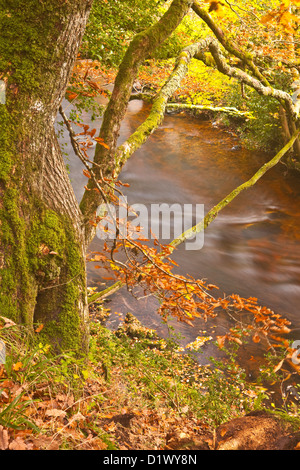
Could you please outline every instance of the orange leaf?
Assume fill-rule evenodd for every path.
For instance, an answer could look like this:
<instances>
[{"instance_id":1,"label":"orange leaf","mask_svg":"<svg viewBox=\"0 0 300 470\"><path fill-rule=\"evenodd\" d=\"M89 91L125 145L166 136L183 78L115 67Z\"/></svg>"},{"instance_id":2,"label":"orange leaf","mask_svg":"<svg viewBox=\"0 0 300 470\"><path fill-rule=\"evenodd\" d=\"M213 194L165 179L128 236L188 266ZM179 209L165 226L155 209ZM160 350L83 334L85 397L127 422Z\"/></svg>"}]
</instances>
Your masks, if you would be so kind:
<instances>
[{"instance_id":1,"label":"orange leaf","mask_svg":"<svg viewBox=\"0 0 300 470\"><path fill-rule=\"evenodd\" d=\"M23 365L22 362L18 362L14 364L13 365L13 370L16 371L20 371L18 370L22 369Z\"/></svg>"},{"instance_id":2,"label":"orange leaf","mask_svg":"<svg viewBox=\"0 0 300 470\"><path fill-rule=\"evenodd\" d=\"M226 340L227 339L227 335L223 335L225 336L217 336L217 341L220 348L223 348Z\"/></svg>"},{"instance_id":3,"label":"orange leaf","mask_svg":"<svg viewBox=\"0 0 300 470\"><path fill-rule=\"evenodd\" d=\"M39 325L36 329L35 332L38 333L43 329L44 325L43 324Z\"/></svg>"},{"instance_id":4,"label":"orange leaf","mask_svg":"<svg viewBox=\"0 0 300 470\"><path fill-rule=\"evenodd\" d=\"M253 342L258 343L260 342L260 336L256 333L255 333L252 338Z\"/></svg>"},{"instance_id":5,"label":"orange leaf","mask_svg":"<svg viewBox=\"0 0 300 470\"><path fill-rule=\"evenodd\" d=\"M101 145L107 149L109 149L109 146L106 144L104 142L102 138L96 137L98 138L94 138L95 141L100 145Z\"/></svg>"},{"instance_id":6,"label":"orange leaf","mask_svg":"<svg viewBox=\"0 0 300 470\"><path fill-rule=\"evenodd\" d=\"M77 98L78 94L75 93L70 91L67 91L68 98L69 100L73 100Z\"/></svg>"},{"instance_id":7,"label":"orange leaf","mask_svg":"<svg viewBox=\"0 0 300 470\"><path fill-rule=\"evenodd\" d=\"M83 172L83 173L86 177L91 178L91 176L88 170L84 169Z\"/></svg>"}]
</instances>

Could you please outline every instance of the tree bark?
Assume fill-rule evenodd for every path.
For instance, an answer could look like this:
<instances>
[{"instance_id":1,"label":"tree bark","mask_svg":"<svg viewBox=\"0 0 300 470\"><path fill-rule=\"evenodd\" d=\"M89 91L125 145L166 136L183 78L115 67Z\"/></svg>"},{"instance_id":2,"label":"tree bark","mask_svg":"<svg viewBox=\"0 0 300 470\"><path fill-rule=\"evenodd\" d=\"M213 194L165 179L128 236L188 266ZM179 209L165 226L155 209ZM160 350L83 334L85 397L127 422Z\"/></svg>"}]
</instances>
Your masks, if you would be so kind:
<instances>
[{"instance_id":1,"label":"tree bark","mask_svg":"<svg viewBox=\"0 0 300 470\"><path fill-rule=\"evenodd\" d=\"M1 34L0 41L0 75L6 84L6 102L0 106L1 129L0 134L1 155L0 178L0 314L33 328L35 322L44 324L43 333L60 349L86 350L88 334L84 231L81 213L72 188L55 134L54 123L60 103L63 97L83 33L91 5L91 1L82 0L42 2L38 0L2 0L0 19Z\"/></svg>"}]
</instances>

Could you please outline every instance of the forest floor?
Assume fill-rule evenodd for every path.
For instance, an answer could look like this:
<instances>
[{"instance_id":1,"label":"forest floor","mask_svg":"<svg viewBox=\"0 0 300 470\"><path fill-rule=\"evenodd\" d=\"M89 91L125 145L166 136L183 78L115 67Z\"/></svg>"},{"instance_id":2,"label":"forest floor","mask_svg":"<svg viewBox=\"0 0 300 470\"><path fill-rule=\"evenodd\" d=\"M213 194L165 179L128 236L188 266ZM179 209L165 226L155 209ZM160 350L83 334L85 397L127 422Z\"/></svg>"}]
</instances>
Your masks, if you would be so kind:
<instances>
[{"instance_id":1,"label":"forest floor","mask_svg":"<svg viewBox=\"0 0 300 470\"><path fill-rule=\"evenodd\" d=\"M300 449L299 421L297 404L293 409L293 415L264 408L261 389L257 384L247 385L239 379L238 370L229 374L224 370L199 365L190 354L183 354L173 340L167 341L158 337L155 331L144 328L130 313L115 332L110 331L102 325L103 316L109 311L94 306L91 310L91 326L90 351L88 361L80 361L70 353L59 356L52 355L49 345L38 342L43 327L37 326L34 339L24 330L5 318L1 318L0 339L6 344L6 360L0 369L0 450L163 450L171 452L175 450L219 450Z\"/></svg>"}]
</instances>

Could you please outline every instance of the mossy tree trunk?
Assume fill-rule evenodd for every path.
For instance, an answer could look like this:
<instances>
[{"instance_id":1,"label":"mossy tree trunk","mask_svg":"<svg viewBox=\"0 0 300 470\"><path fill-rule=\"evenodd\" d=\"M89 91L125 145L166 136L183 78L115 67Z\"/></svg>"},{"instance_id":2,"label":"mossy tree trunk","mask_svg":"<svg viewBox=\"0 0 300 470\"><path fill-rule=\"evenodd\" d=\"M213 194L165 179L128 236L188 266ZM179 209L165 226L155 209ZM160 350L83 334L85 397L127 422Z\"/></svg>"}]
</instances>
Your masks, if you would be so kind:
<instances>
[{"instance_id":1,"label":"mossy tree trunk","mask_svg":"<svg viewBox=\"0 0 300 470\"><path fill-rule=\"evenodd\" d=\"M42 2L38 0L2 0L0 15L0 76L6 85L6 104L0 104L0 118L1 122L0 139L1 156L0 167L0 314L32 328L35 323L44 323L43 331L60 349L86 350L88 332L84 232L81 213L73 192L54 130L54 123L79 46L91 5L90 1L82 0Z\"/></svg>"}]
</instances>

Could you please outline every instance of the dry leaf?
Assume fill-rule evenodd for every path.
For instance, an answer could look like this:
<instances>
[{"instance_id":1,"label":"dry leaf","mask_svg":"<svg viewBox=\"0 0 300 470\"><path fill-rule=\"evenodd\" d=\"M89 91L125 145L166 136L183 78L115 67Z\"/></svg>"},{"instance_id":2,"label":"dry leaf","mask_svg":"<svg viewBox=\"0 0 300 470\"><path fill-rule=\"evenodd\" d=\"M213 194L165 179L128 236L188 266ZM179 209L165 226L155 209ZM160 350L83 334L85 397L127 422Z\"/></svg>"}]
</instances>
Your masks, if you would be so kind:
<instances>
[{"instance_id":1,"label":"dry leaf","mask_svg":"<svg viewBox=\"0 0 300 470\"><path fill-rule=\"evenodd\" d=\"M274 374L275 373L279 370L280 370L284 362L284 358L283 360L281 360L273 370Z\"/></svg>"},{"instance_id":2,"label":"dry leaf","mask_svg":"<svg viewBox=\"0 0 300 470\"><path fill-rule=\"evenodd\" d=\"M50 250L48 246L43 243L42 243L39 248L39 250L40 254L45 255L49 254Z\"/></svg>"},{"instance_id":3,"label":"dry leaf","mask_svg":"<svg viewBox=\"0 0 300 470\"><path fill-rule=\"evenodd\" d=\"M46 411L45 415L51 417L64 417L66 416L66 412L62 410L56 409L51 409Z\"/></svg>"},{"instance_id":4,"label":"dry leaf","mask_svg":"<svg viewBox=\"0 0 300 470\"><path fill-rule=\"evenodd\" d=\"M54 442L52 437L42 436L40 436L32 440L33 448L39 450L37 449L53 450L57 450L59 449L59 445L55 440Z\"/></svg>"},{"instance_id":5,"label":"dry leaf","mask_svg":"<svg viewBox=\"0 0 300 470\"><path fill-rule=\"evenodd\" d=\"M102 441L99 437L95 437L88 442L91 447L92 445L93 450L106 450L108 446L105 442ZM127 450L126 448L125 450Z\"/></svg>"},{"instance_id":6,"label":"dry leaf","mask_svg":"<svg viewBox=\"0 0 300 470\"><path fill-rule=\"evenodd\" d=\"M4 320L5 322L5 324L1 327L4 328L10 327L16 325L16 323L9 319L3 316L0 316L0 318Z\"/></svg>"},{"instance_id":7,"label":"dry leaf","mask_svg":"<svg viewBox=\"0 0 300 470\"><path fill-rule=\"evenodd\" d=\"M9 449L12 450L28 450L27 446L21 437L17 437L16 439L12 441L9 445Z\"/></svg>"},{"instance_id":8,"label":"dry leaf","mask_svg":"<svg viewBox=\"0 0 300 470\"><path fill-rule=\"evenodd\" d=\"M5 450L8 448L9 442L8 431L5 429L0 424L0 450Z\"/></svg>"},{"instance_id":9,"label":"dry leaf","mask_svg":"<svg viewBox=\"0 0 300 470\"><path fill-rule=\"evenodd\" d=\"M73 416L72 417L69 423L69 426L74 427L76 427L76 424L73 423L82 422L87 418L79 412L77 413Z\"/></svg>"},{"instance_id":10,"label":"dry leaf","mask_svg":"<svg viewBox=\"0 0 300 470\"><path fill-rule=\"evenodd\" d=\"M221 348L223 348L226 340L227 339L227 335L223 335L225 336L217 336L218 347L219 346Z\"/></svg>"}]
</instances>

